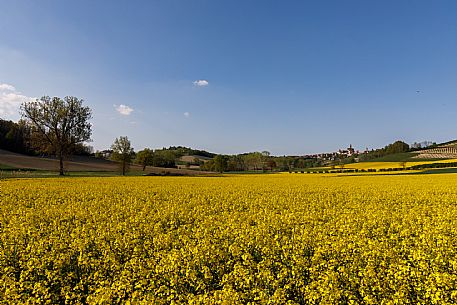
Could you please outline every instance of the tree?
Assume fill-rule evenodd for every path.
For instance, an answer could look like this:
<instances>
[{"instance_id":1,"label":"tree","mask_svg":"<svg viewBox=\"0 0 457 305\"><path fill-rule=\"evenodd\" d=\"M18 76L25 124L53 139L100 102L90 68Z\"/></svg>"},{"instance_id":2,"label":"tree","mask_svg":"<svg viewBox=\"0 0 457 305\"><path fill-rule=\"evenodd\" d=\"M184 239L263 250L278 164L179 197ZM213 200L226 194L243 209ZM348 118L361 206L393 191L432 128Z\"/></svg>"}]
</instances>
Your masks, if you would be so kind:
<instances>
[{"instance_id":1,"label":"tree","mask_svg":"<svg viewBox=\"0 0 457 305\"><path fill-rule=\"evenodd\" d=\"M262 170L265 171L267 166L269 165L267 164L270 159L270 152L266 151L262 151L261 154L262 155L261 160L262 166Z\"/></svg>"},{"instance_id":2,"label":"tree","mask_svg":"<svg viewBox=\"0 0 457 305\"><path fill-rule=\"evenodd\" d=\"M153 151L150 149L149 148L145 148L145 149L138 152L136 156L136 163L137 163L143 166L143 172L146 168L146 166L151 165L153 165Z\"/></svg>"},{"instance_id":3,"label":"tree","mask_svg":"<svg viewBox=\"0 0 457 305\"><path fill-rule=\"evenodd\" d=\"M115 139L114 143L112 144L111 149L113 150L112 157L113 160L120 162L120 167L122 175L126 175L125 174L129 169L130 162L131 162L134 155L134 151L128 138L128 137L124 136L120 136L120 137Z\"/></svg>"},{"instance_id":4,"label":"tree","mask_svg":"<svg viewBox=\"0 0 457 305\"><path fill-rule=\"evenodd\" d=\"M83 100L72 96L68 96L63 98L44 96L34 101L23 103L21 107L21 115L31 127L32 131L32 139L38 149L51 153L56 154L59 160L59 174L64 176L64 166L63 162L64 156L71 154L75 146L84 142L89 141L92 133L89 121L92 115L90 108L82 106Z\"/></svg>"},{"instance_id":5,"label":"tree","mask_svg":"<svg viewBox=\"0 0 457 305\"><path fill-rule=\"evenodd\" d=\"M277 165L276 163L273 159L269 159L266 163L267 167L271 170L269 171L273 171L274 167L275 169Z\"/></svg>"},{"instance_id":6,"label":"tree","mask_svg":"<svg viewBox=\"0 0 457 305\"><path fill-rule=\"evenodd\" d=\"M213 158L214 163L214 170L221 173L227 170L227 167L228 157L223 155L218 155Z\"/></svg>"},{"instance_id":7,"label":"tree","mask_svg":"<svg viewBox=\"0 0 457 305\"><path fill-rule=\"evenodd\" d=\"M32 155L36 154L31 146L29 141L31 129L25 121L21 120L17 123L0 119L0 149L8 150L14 152Z\"/></svg>"},{"instance_id":8,"label":"tree","mask_svg":"<svg viewBox=\"0 0 457 305\"><path fill-rule=\"evenodd\" d=\"M208 171L214 171L215 166L214 165L214 159L212 159L206 162L202 165L201 166L200 168L203 170Z\"/></svg>"},{"instance_id":9,"label":"tree","mask_svg":"<svg viewBox=\"0 0 457 305\"><path fill-rule=\"evenodd\" d=\"M262 169L263 163L263 155L259 152L252 152L254 153L249 153L243 156L246 164L247 164L248 169L253 169L255 170Z\"/></svg>"},{"instance_id":10,"label":"tree","mask_svg":"<svg viewBox=\"0 0 457 305\"><path fill-rule=\"evenodd\" d=\"M154 154L153 155L153 165L159 167L163 167L172 168L176 167L176 162L177 156L175 152L176 151L163 149L161 150L155 150Z\"/></svg>"},{"instance_id":11,"label":"tree","mask_svg":"<svg viewBox=\"0 0 457 305\"><path fill-rule=\"evenodd\" d=\"M385 150L386 154L393 154L397 153L408 152L409 150L409 145L402 141L397 141L385 147Z\"/></svg>"}]
</instances>

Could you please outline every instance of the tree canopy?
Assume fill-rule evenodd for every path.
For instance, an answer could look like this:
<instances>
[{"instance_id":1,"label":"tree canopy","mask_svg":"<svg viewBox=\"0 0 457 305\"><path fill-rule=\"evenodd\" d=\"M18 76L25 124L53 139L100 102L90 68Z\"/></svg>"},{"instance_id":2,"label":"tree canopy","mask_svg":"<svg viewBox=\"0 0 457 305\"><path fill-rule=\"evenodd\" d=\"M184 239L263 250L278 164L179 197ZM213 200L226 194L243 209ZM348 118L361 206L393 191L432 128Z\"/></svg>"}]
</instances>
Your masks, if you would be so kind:
<instances>
[{"instance_id":1,"label":"tree canopy","mask_svg":"<svg viewBox=\"0 0 457 305\"><path fill-rule=\"evenodd\" d=\"M143 166L143 171L147 168L145 167L149 165L153 165L153 159L154 155L153 154L153 150L149 149L150 148L145 148L137 153L135 161L139 164Z\"/></svg>"},{"instance_id":2,"label":"tree canopy","mask_svg":"<svg viewBox=\"0 0 457 305\"><path fill-rule=\"evenodd\" d=\"M113 151L112 155L112 159L119 162L122 175L124 175L128 172L130 163L132 160L134 155L134 151L131 145L130 141L127 136L120 136L118 139L117 137L111 147Z\"/></svg>"},{"instance_id":3,"label":"tree canopy","mask_svg":"<svg viewBox=\"0 0 457 305\"><path fill-rule=\"evenodd\" d=\"M83 100L72 96L67 96L62 99L57 97L44 96L37 100L23 103L21 107L21 114L25 121L31 128L31 137L33 145L40 150L58 155L59 161L59 171L60 175L64 175L63 157L72 153L72 151L77 145L90 140L92 131L90 121L92 114L90 108L83 105Z\"/></svg>"}]
</instances>

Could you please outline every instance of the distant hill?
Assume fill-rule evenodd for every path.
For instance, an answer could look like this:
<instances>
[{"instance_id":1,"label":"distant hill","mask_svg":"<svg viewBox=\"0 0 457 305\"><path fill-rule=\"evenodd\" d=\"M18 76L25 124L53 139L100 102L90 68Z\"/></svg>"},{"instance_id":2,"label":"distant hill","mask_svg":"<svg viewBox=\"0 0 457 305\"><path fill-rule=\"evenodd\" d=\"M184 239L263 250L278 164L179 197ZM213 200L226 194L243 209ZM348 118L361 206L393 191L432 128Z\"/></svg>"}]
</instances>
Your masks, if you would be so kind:
<instances>
[{"instance_id":1,"label":"distant hill","mask_svg":"<svg viewBox=\"0 0 457 305\"><path fill-rule=\"evenodd\" d=\"M54 171L59 169L59 162L57 159L46 157L37 157L25 155L4 150L0 150L0 164L8 167L21 169L25 168L29 169ZM67 171L115 171L117 168L117 163L107 160L88 157L75 157L68 161L65 161L65 166Z\"/></svg>"},{"instance_id":2,"label":"distant hill","mask_svg":"<svg viewBox=\"0 0 457 305\"><path fill-rule=\"evenodd\" d=\"M194 149L182 146L171 146L167 148L163 148L160 150L165 150L172 151L178 156L185 156L189 155L192 156L205 157L210 159L216 156L216 154L203 150Z\"/></svg>"},{"instance_id":3,"label":"distant hill","mask_svg":"<svg viewBox=\"0 0 457 305\"><path fill-rule=\"evenodd\" d=\"M377 158L365 161L363 162L406 162L415 160L414 158L419 154L415 152L407 152L405 153L401 153L391 154Z\"/></svg>"},{"instance_id":4,"label":"distant hill","mask_svg":"<svg viewBox=\"0 0 457 305\"><path fill-rule=\"evenodd\" d=\"M426 161L434 161L450 159L457 159L457 140L447 142L443 143L434 145L428 148L418 149L410 152L406 152L390 154L380 157L371 159L364 162L403 162Z\"/></svg>"},{"instance_id":5,"label":"distant hill","mask_svg":"<svg viewBox=\"0 0 457 305\"><path fill-rule=\"evenodd\" d=\"M457 142L455 139L454 141L444 142L446 143L439 144L431 148L421 150L417 151L417 155L412 158L417 159L452 159L457 158Z\"/></svg>"}]
</instances>

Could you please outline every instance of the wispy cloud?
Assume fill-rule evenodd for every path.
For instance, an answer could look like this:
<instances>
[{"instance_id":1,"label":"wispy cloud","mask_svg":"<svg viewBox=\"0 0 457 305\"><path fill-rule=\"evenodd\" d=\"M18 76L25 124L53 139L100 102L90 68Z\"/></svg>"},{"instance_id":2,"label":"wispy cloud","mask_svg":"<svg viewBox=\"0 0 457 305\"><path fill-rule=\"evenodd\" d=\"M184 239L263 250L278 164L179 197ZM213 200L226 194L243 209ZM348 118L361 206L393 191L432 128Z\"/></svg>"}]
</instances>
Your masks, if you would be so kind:
<instances>
[{"instance_id":1,"label":"wispy cloud","mask_svg":"<svg viewBox=\"0 0 457 305\"><path fill-rule=\"evenodd\" d=\"M118 105L120 106L114 105L114 106L117 112L121 114L122 115L128 116L129 115L134 111L133 108L130 107L126 105L120 104L122 105Z\"/></svg>"},{"instance_id":2,"label":"wispy cloud","mask_svg":"<svg viewBox=\"0 0 457 305\"><path fill-rule=\"evenodd\" d=\"M201 79L202 80L197 80L193 82L194 86L201 87L205 87L209 85L209 82L207 80Z\"/></svg>"},{"instance_id":3,"label":"wispy cloud","mask_svg":"<svg viewBox=\"0 0 457 305\"><path fill-rule=\"evenodd\" d=\"M9 119L14 120L19 118L19 109L21 104L28 101L32 101L36 99L36 98L26 96L16 90L16 88L10 84L0 83L0 117L4 119Z\"/></svg>"},{"instance_id":4,"label":"wispy cloud","mask_svg":"<svg viewBox=\"0 0 457 305\"><path fill-rule=\"evenodd\" d=\"M184 112L184 114L183 114L186 118L190 117L190 113L188 112Z\"/></svg>"},{"instance_id":5,"label":"wispy cloud","mask_svg":"<svg viewBox=\"0 0 457 305\"><path fill-rule=\"evenodd\" d=\"M5 84L3 83L1 84L0 85L0 90L5 91L16 91L16 88L13 86L9 84Z\"/></svg>"}]
</instances>

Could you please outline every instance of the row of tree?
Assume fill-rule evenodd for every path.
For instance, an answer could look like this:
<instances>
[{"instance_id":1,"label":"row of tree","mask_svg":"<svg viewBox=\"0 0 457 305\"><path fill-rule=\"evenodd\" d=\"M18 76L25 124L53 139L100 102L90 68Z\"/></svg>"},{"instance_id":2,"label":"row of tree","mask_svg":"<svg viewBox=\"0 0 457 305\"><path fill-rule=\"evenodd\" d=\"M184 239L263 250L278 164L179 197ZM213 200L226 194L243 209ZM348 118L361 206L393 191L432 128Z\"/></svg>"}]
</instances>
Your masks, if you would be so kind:
<instances>
[{"instance_id":1,"label":"row of tree","mask_svg":"<svg viewBox=\"0 0 457 305\"><path fill-rule=\"evenodd\" d=\"M176 168L179 158L185 155L187 155L188 151L196 151L191 149L183 147L177 149L173 147L153 150L153 149L148 148L135 152L131 146L131 144L127 137L122 136L117 138L111 147L110 154L108 157L103 156L100 152L96 152L95 156L99 158L105 158L120 162L121 166L121 171L124 175L129 168L130 163L141 165L144 171L147 166L151 166L169 168ZM193 165L202 165L198 158L194 158L196 159L190 163Z\"/></svg>"},{"instance_id":2,"label":"row of tree","mask_svg":"<svg viewBox=\"0 0 457 305\"><path fill-rule=\"evenodd\" d=\"M211 160L203 164L201 168L205 170L221 172L228 171L289 171L293 169L300 169L321 166L323 162L315 158L308 158L296 156L279 156L281 157L272 156L266 151L262 152L256 152L233 155L218 155Z\"/></svg>"},{"instance_id":3,"label":"row of tree","mask_svg":"<svg viewBox=\"0 0 457 305\"><path fill-rule=\"evenodd\" d=\"M147 166L166 167L173 168L171 167L176 167L176 154L170 150L154 150L147 148L144 149L135 153L128 138L126 136L122 136L116 139L111 147L112 153L110 159L120 162L121 172L124 176L129 169L130 163L134 163L142 166L144 172Z\"/></svg>"}]
</instances>

